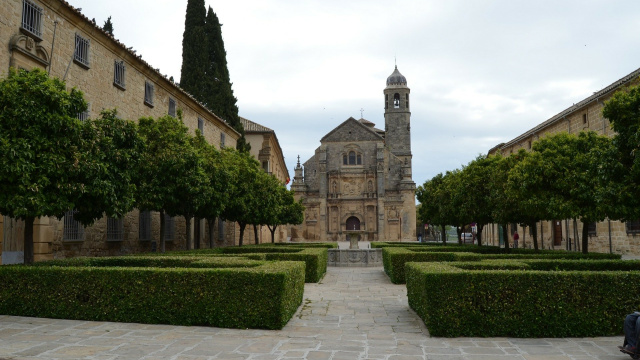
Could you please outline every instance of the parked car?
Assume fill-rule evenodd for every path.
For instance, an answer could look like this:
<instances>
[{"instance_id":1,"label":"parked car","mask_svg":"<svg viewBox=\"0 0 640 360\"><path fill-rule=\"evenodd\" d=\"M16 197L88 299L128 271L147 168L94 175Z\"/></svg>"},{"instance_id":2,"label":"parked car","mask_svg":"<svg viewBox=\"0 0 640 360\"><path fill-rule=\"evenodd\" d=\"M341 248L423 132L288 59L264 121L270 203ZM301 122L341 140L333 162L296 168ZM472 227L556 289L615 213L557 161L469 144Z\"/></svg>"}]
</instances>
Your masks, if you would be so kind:
<instances>
[{"instance_id":1,"label":"parked car","mask_svg":"<svg viewBox=\"0 0 640 360\"><path fill-rule=\"evenodd\" d=\"M472 244L474 243L473 234L471 233L462 233L461 236L462 243L467 243Z\"/></svg>"}]
</instances>

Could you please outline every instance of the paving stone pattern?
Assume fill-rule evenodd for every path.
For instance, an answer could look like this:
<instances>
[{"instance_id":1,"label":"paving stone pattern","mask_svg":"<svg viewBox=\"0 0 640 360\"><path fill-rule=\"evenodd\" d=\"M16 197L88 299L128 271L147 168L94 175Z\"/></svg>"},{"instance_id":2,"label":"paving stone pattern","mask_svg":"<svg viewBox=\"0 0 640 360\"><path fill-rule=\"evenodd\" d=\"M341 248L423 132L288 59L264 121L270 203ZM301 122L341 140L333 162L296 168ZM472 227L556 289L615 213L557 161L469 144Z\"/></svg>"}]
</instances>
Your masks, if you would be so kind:
<instances>
[{"instance_id":1,"label":"paving stone pattern","mask_svg":"<svg viewBox=\"0 0 640 360\"><path fill-rule=\"evenodd\" d=\"M80 321L0 316L0 359L158 359L193 360L197 359L262 360L291 359L326 360L380 359L391 360L464 360L468 359L541 360L585 360L589 359L616 360L630 359L615 348L622 342L622 337L556 339L477 338L432 338L417 315L407 306L406 286L391 284L381 268L337 268L330 268L322 281L317 284L306 284L303 304L287 326L281 331L224 329L218 328Z\"/></svg>"}]
</instances>

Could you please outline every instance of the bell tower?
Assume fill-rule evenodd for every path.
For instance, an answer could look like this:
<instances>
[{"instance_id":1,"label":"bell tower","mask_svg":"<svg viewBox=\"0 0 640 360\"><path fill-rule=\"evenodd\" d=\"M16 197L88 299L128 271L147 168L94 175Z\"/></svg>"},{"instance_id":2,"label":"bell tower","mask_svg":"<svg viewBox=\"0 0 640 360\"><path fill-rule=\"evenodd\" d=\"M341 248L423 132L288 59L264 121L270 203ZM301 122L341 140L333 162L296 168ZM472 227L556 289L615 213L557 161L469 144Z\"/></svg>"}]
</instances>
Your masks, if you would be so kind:
<instances>
[{"instance_id":1,"label":"bell tower","mask_svg":"<svg viewBox=\"0 0 640 360\"><path fill-rule=\"evenodd\" d=\"M407 80L398 70L397 65L394 71L387 79L384 91L385 103L385 142L391 153L398 157L406 164L411 164L411 156L410 115L410 90L407 86Z\"/></svg>"}]
</instances>

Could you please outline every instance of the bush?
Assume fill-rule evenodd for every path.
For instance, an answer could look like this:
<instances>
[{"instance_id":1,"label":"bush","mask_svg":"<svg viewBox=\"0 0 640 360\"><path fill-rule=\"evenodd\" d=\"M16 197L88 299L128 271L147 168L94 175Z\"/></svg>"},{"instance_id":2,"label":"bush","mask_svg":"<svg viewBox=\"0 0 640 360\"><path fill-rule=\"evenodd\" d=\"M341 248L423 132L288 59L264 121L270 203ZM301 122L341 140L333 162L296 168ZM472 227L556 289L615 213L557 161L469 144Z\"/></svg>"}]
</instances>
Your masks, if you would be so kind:
<instances>
[{"instance_id":1,"label":"bush","mask_svg":"<svg viewBox=\"0 0 640 360\"><path fill-rule=\"evenodd\" d=\"M157 257L122 257L118 258L86 258L40 263L36 266L0 266L0 314L98 321L110 321L182 325L201 325L232 328L248 328L281 329L293 315L301 303L304 289L304 265L299 262L262 262L236 258L216 259ZM133 266L146 266L153 263L155 267L128 267Z\"/></svg>"},{"instance_id":2,"label":"bush","mask_svg":"<svg viewBox=\"0 0 640 360\"><path fill-rule=\"evenodd\" d=\"M210 249L183 251L168 252L165 256L231 256L254 257L259 256L259 259L285 261L304 261L306 270L305 273L305 282L312 283L318 282L326 272L328 257L327 246L310 247L276 246L252 245L254 246L230 247L226 247Z\"/></svg>"},{"instance_id":3,"label":"bush","mask_svg":"<svg viewBox=\"0 0 640 360\"><path fill-rule=\"evenodd\" d=\"M409 304L423 320L432 336L463 337L582 337L618 335L622 333L622 322L625 315L639 308L640 289L628 285L640 282L640 262L601 260L580 261L566 260L522 260L494 261L466 263L407 263L407 289ZM577 269L593 271L573 271Z\"/></svg>"},{"instance_id":4,"label":"bush","mask_svg":"<svg viewBox=\"0 0 640 360\"><path fill-rule=\"evenodd\" d=\"M393 283L400 284L405 282L404 271L404 266L407 262L444 261L478 261L484 259L573 259L577 260L582 259L620 259L620 255L613 254L595 253L584 254L577 252L572 252L553 250L538 251L527 249L511 249L511 252L505 253L502 249L495 247L461 246L456 245L436 247L434 246L424 247L383 247L383 263L385 271Z\"/></svg>"}]
</instances>

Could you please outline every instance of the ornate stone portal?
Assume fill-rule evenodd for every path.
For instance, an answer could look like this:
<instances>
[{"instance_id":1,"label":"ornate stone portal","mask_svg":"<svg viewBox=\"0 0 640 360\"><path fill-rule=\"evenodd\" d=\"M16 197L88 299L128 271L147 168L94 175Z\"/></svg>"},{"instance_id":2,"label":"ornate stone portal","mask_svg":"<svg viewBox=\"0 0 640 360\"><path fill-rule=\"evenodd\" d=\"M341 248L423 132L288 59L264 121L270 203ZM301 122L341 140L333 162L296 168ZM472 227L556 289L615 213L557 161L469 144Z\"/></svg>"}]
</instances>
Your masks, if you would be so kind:
<instances>
[{"instance_id":1,"label":"ornate stone portal","mask_svg":"<svg viewBox=\"0 0 640 360\"><path fill-rule=\"evenodd\" d=\"M302 224L292 229L292 241L349 241L346 231L359 230L363 241L415 241L415 184L412 179L411 163L409 93L406 80L396 69L388 79L384 90L385 102L385 130L377 129L374 123L364 119L349 118L324 136L314 155L302 165L298 159L292 188L297 199L302 199L306 208L305 219Z\"/></svg>"}]
</instances>

